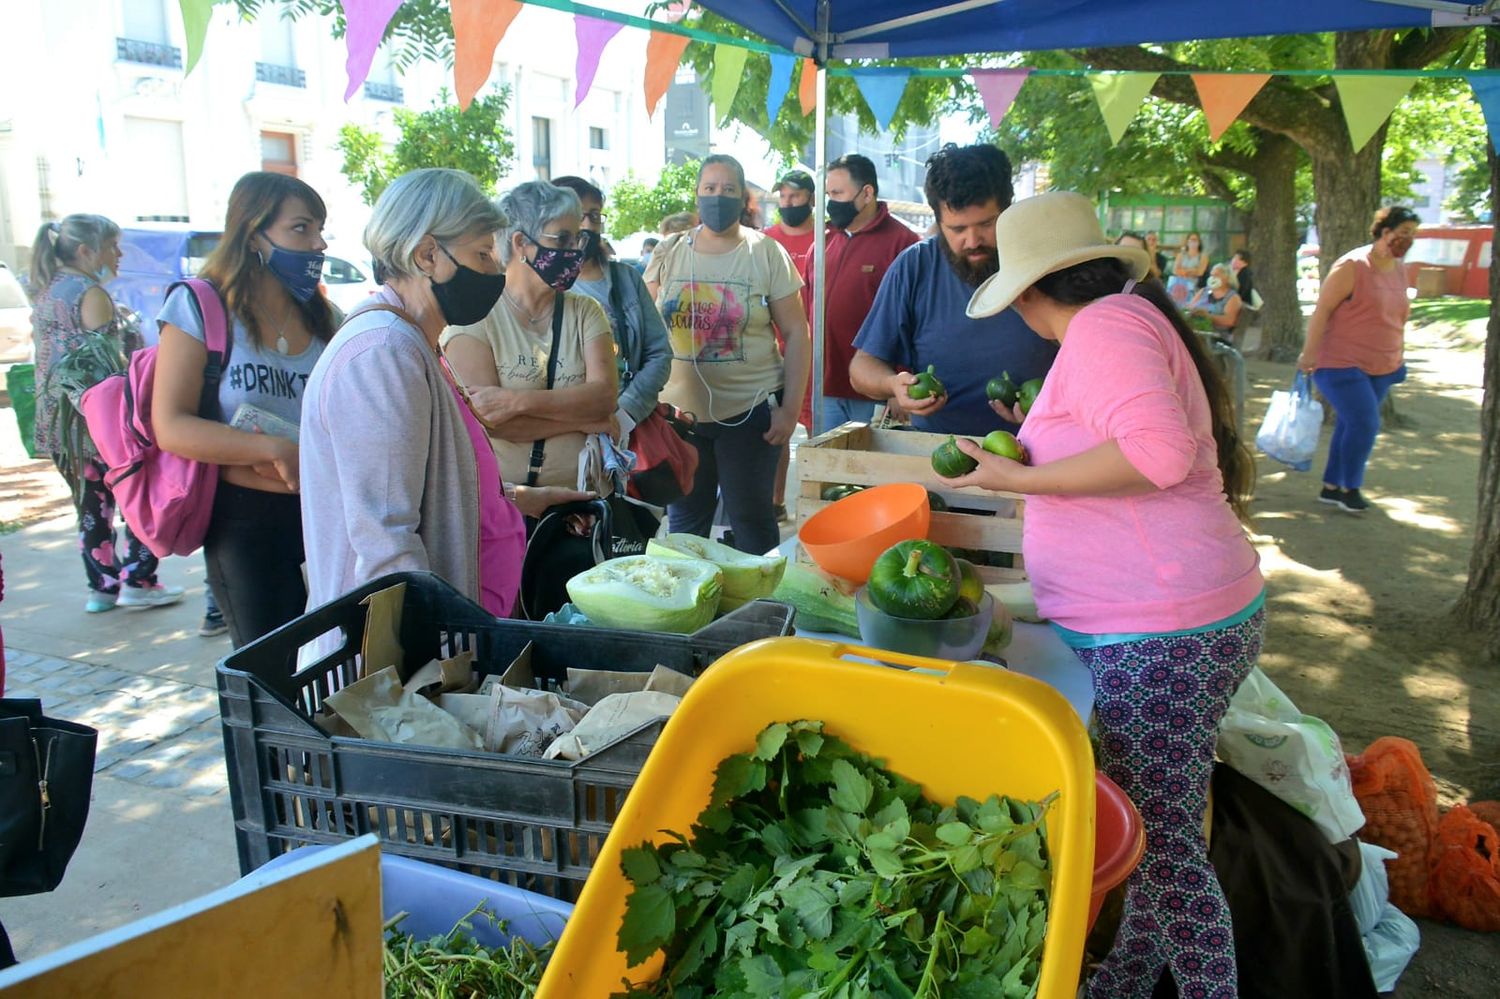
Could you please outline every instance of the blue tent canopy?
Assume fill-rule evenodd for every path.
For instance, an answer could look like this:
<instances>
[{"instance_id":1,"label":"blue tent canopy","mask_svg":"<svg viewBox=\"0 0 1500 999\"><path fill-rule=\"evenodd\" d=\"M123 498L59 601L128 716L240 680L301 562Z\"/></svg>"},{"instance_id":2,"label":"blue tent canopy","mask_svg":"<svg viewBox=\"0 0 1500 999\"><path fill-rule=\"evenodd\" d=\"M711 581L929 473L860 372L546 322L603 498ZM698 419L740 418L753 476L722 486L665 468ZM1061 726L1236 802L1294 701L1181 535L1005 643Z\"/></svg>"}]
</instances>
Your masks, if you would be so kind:
<instances>
[{"instance_id":1,"label":"blue tent canopy","mask_svg":"<svg viewBox=\"0 0 1500 999\"><path fill-rule=\"evenodd\" d=\"M840 59L889 58L1090 47L1222 37L1489 23L1489 18L1466 18L1476 5L1434 0L1252 0L1233 5L1196 3L1186 0L873 0L699 0L701 6L801 55ZM826 52L818 43L826 38Z\"/></svg>"}]
</instances>

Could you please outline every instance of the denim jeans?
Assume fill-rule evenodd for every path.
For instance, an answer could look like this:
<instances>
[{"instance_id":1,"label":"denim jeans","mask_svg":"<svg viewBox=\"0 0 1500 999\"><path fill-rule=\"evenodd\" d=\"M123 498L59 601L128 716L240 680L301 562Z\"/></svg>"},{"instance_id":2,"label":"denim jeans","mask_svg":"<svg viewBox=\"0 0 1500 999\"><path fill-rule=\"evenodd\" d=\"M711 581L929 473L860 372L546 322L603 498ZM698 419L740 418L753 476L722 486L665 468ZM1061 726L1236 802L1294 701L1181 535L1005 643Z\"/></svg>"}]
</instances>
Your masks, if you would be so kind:
<instances>
[{"instance_id":1,"label":"denim jeans","mask_svg":"<svg viewBox=\"0 0 1500 999\"><path fill-rule=\"evenodd\" d=\"M815 434L822 434L846 422L870 422L878 403L873 400L824 396Z\"/></svg>"},{"instance_id":2,"label":"denim jeans","mask_svg":"<svg viewBox=\"0 0 1500 999\"><path fill-rule=\"evenodd\" d=\"M1407 378L1404 364L1395 371L1384 375L1372 376L1357 368L1317 369L1313 376L1314 383L1333 407L1336 417L1323 479L1326 484L1343 489L1357 489L1361 487L1366 466L1380 428L1380 406L1391 387Z\"/></svg>"},{"instance_id":3,"label":"denim jeans","mask_svg":"<svg viewBox=\"0 0 1500 999\"><path fill-rule=\"evenodd\" d=\"M686 533L709 537L721 492L736 549L759 555L779 545L780 537L772 499L780 449L762 438L770 426L770 407L763 402L752 410L721 423L700 421L696 426L695 444L700 456L691 494L668 507L671 532Z\"/></svg>"},{"instance_id":4,"label":"denim jeans","mask_svg":"<svg viewBox=\"0 0 1500 999\"><path fill-rule=\"evenodd\" d=\"M217 484L209 530L204 543L208 583L228 627L233 648L238 649L303 614L306 609L307 593L301 570L304 554L299 498L236 486L221 481Z\"/></svg>"}]
</instances>

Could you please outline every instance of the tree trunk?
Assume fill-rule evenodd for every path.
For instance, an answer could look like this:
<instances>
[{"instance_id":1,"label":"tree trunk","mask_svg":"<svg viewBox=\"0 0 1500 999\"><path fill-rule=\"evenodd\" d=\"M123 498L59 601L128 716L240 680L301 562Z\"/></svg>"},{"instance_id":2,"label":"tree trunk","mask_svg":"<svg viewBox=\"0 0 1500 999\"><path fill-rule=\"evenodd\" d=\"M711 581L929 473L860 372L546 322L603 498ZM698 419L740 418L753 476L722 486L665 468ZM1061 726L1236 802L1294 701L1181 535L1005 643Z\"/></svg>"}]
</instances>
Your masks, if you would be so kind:
<instances>
[{"instance_id":1,"label":"tree trunk","mask_svg":"<svg viewBox=\"0 0 1500 999\"><path fill-rule=\"evenodd\" d=\"M1487 633L1486 653L1490 664L1500 664L1500 432L1500 326L1500 311L1495 306L1500 300L1500 237L1493 242L1489 278L1491 309L1486 341L1483 385L1484 391L1480 417L1481 446L1478 506L1468 582L1456 608L1457 618L1470 630L1482 630ZM1490 169L1492 217L1500 217L1500 162L1492 147L1487 150ZM1485 63L1488 68L1500 68L1500 29L1490 28L1486 30Z\"/></svg>"},{"instance_id":2,"label":"tree trunk","mask_svg":"<svg viewBox=\"0 0 1500 999\"><path fill-rule=\"evenodd\" d=\"M1304 328L1297 292L1297 251L1295 178L1300 150L1295 142L1283 135L1257 130L1259 149L1252 162L1251 174L1256 186L1256 201L1249 220L1248 242L1254 256L1255 287L1266 304L1260 319L1264 332L1263 349L1268 356L1280 360L1294 359L1301 347Z\"/></svg>"}]
</instances>

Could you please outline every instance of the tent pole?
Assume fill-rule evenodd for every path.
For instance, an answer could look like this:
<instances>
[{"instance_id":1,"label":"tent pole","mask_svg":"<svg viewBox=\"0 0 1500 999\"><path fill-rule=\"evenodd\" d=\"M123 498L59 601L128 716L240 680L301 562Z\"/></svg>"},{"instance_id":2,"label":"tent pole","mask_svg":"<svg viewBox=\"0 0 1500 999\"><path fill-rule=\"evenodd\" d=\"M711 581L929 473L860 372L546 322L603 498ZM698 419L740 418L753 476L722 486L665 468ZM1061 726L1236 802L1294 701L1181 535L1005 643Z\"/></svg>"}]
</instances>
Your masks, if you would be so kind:
<instances>
[{"instance_id":1,"label":"tent pole","mask_svg":"<svg viewBox=\"0 0 1500 999\"><path fill-rule=\"evenodd\" d=\"M827 92L827 76L825 66L819 61L816 76L814 203L814 279L811 335L812 349L811 411L814 437L822 415L824 379L826 286L825 282L826 266L825 250L826 236L824 217L827 151L826 146L827 116L826 100Z\"/></svg>"}]
</instances>

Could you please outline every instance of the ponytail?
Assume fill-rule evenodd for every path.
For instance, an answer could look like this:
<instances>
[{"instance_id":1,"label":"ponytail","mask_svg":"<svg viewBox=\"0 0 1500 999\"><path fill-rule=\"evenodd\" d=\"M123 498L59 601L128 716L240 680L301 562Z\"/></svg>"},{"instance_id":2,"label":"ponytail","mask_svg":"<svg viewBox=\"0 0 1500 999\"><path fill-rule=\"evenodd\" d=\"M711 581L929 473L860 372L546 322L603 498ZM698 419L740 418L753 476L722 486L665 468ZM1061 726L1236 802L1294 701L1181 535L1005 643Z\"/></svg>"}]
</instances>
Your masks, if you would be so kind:
<instances>
[{"instance_id":1,"label":"ponytail","mask_svg":"<svg viewBox=\"0 0 1500 999\"><path fill-rule=\"evenodd\" d=\"M102 252L105 242L120 235L120 226L102 215L88 214L72 214L57 222L42 224L33 240L30 287L33 299L37 298L51 283L61 266L74 264L80 248L86 246L97 253Z\"/></svg>"},{"instance_id":2,"label":"ponytail","mask_svg":"<svg viewBox=\"0 0 1500 999\"><path fill-rule=\"evenodd\" d=\"M1114 258L1100 258L1072 266L1044 276L1035 283L1037 289L1061 304L1072 306L1085 305L1111 294L1123 292L1143 298L1156 307L1176 331L1193 361L1209 403L1212 430L1226 498L1240 520L1248 520L1248 504L1253 489L1255 474L1254 460L1238 433L1237 415L1231 394L1220 372L1160 280L1152 277L1132 282L1126 264Z\"/></svg>"}]
</instances>

